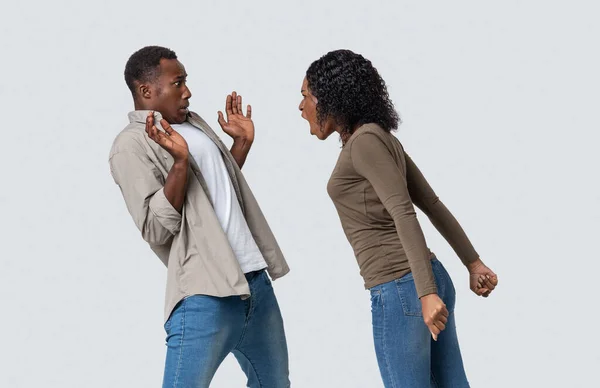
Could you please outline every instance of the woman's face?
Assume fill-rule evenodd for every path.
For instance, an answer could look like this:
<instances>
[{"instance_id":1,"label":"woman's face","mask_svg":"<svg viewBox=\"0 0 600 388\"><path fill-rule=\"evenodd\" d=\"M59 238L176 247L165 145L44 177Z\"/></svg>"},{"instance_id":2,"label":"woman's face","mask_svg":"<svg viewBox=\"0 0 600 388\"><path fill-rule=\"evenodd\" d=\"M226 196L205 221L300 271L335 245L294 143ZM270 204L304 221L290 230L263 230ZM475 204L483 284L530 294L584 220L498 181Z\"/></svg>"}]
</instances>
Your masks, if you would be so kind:
<instances>
[{"instance_id":1,"label":"woman's face","mask_svg":"<svg viewBox=\"0 0 600 388\"><path fill-rule=\"evenodd\" d=\"M325 140L335 131L335 127L329 118L323 126L319 125L317 118L317 112L316 108L318 101L310 92L308 86L308 82L305 77L302 84L301 92L303 97L298 109L302 112L301 117L308 121L311 135L315 135L319 140Z\"/></svg>"}]
</instances>

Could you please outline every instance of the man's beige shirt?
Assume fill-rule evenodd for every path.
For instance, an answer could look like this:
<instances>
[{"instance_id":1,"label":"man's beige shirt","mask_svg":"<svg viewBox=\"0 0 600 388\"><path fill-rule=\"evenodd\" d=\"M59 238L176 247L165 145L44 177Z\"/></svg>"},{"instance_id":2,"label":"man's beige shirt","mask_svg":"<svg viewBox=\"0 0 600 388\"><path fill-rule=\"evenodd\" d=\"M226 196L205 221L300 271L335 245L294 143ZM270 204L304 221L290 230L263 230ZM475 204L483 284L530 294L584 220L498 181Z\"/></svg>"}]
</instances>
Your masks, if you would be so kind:
<instances>
[{"instance_id":1,"label":"man's beige shirt","mask_svg":"<svg viewBox=\"0 0 600 388\"><path fill-rule=\"evenodd\" d=\"M250 295L249 286L215 213L202 174L197 165L191 157L185 201L181 214L172 206L165 196L163 189L167 175L174 161L170 154L148 137L145 131L145 121L149 111L134 111L129 113L130 124L117 136L110 151L109 162L112 176L122 192L127 208L143 238L167 267L167 283L164 316L165 322L179 301L190 295L201 294L222 297L238 295L244 299ZM206 134L220 149L243 213L252 234L268 266L268 273L274 280L288 273L289 268L273 234L253 194L232 155L208 124L198 114L190 113L188 122ZM155 112L155 122L160 123L161 115Z\"/></svg>"}]
</instances>

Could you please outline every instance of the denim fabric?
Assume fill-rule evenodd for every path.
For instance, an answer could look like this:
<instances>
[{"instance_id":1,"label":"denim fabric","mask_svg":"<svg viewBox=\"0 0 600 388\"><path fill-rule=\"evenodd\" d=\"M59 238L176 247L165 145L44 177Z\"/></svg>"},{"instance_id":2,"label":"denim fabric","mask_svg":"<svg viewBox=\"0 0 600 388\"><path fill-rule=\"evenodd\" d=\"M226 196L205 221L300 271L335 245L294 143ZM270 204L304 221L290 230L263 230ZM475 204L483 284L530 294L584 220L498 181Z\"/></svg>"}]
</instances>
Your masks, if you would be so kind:
<instances>
[{"instance_id":1,"label":"denim fabric","mask_svg":"<svg viewBox=\"0 0 600 388\"><path fill-rule=\"evenodd\" d=\"M194 295L186 298L178 304L165 324L168 346L163 384L163 388L208 388L218 367L229 353L233 353L248 378L248 388L285 388L290 386L288 367L288 352L281 313L267 273L263 270L246 275L251 291L251 297L243 301L239 296L221 298L207 295Z\"/></svg>"},{"instance_id":2,"label":"denim fabric","mask_svg":"<svg viewBox=\"0 0 600 388\"><path fill-rule=\"evenodd\" d=\"M421 302L418 297L412 274L412 272L398 279L371 288L372 319L375 347L378 363L385 388L412 388L443 387L458 388L469 387L464 369L456 332L454 308L455 304L455 290L449 275L443 266L437 259L432 259L432 268L439 295L448 308L449 315L445 330L440 333L437 341L433 341L428 328L423 321Z\"/></svg>"}]
</instances>

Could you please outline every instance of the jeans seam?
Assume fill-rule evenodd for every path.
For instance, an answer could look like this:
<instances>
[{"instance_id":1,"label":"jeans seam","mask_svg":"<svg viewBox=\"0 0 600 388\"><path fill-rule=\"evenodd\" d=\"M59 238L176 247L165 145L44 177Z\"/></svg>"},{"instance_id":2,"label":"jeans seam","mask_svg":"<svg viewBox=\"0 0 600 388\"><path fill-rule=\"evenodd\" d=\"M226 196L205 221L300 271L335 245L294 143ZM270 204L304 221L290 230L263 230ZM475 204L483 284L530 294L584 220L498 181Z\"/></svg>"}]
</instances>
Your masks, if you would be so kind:
<instances>
[{"instance_id":1,"label":"jeans seam","mask_svg":"<svg viewBox=\"0 0 600 388\"><path fill-rule=\"evenodd\" d=\"M439 286L436 281L436 285L438 288L438 293L440 296L446 296L446 290L445 283L446 282L442 281L445 277L446 276L450 276L444 274L444 270L437 265L435 264L442 264L438 262L439 263L432 262L432 272L434 272L434 278L436 273L437 274L440 280L441 285L440 283Z\"/></svg>"},{"instance_id":2,"label":"jeans seam","mask_svg":"<svg viewBox=\"0 0 600 388\"><path fill-rule=\"evenodd\" d=\"M247 299L247 301L250 305L249 307L247 316L245 318L244 326L238 342L235 347L237 350L239 346L241 346L246 334L250 319L255 308L256 303L253 300L256 294L256 292L252 292L250 298Z\"/></svg>"},{"instance_id":3,"label":"jeans seam","mask_svg":"<svg viewBox=\"0 0 600 388\"><path fill-rule=\"evenodd\" d=\"M248 317L246 317L244 324L244 326L238 342L235 346L234 349L238 349L241 345L243 341L244 340L248 325Z\"/></svg>"},{"instance_id":4,"label":"jeans seam","mask_svg":"<svg viewBox=\"0 0 600 388\"><path fill-rule=\"evenodd\" d=\"M268 275L266 270L262 270L263 272L263 274L265 278L265 282L267 286L271 285L271 280Z\"/></svg>"},{"instance_id":5,"label":"jeans seam","mask_svg":"<svg viewBox=\"0 0 600 388\"><path fill-rule=\"evenodd\" d=\"M386 334L387 323L386 318L384 298L384 288L381 289L380 298L382 307L383 321L383 347L384 357L389 378L391 382L393 388L395 388L395 385L391 366L388 358L388 354L386 340L387 337Z\"/></svg>"},{"instance_id":6,"label":"jeans seam","mask_svg":"<svg viewBox=\"0 0 600 388\"><path fill-rule=\"evenodd\" d=\"M381 290L379 289L372 289L370 290L371 296L377 295L380 295L381 294Z\"/></svg>"},{"instance_id":7,"label":"jeans seam","mask_svg":"<svg viewBox=\"0 0 600 388\"><path fill-rule=\"evenodd\" d=\"M182 332L179 347L179 353L177 365L173 387L176 388L177 386L178 381L180 373L182 361L183 357L182 358L183 350L183 346L185 331L185 318L186 312L185 303L182 303L181 308L183 309L181 321Z\"/></svg>"},{"instance_id":8,"label":"jeans seam","mask_svg":"<svg viewBox=\"0 0 600 388\"><path fill-rule=\"evenodd\" d=\"M252 361L243 351L237 348L236 348L239 353L246 359L252 368L253 371L259 384L259 387L263 387L263 384L258 373L257 372L253 362Z\"/></svg>"}]
</instances>

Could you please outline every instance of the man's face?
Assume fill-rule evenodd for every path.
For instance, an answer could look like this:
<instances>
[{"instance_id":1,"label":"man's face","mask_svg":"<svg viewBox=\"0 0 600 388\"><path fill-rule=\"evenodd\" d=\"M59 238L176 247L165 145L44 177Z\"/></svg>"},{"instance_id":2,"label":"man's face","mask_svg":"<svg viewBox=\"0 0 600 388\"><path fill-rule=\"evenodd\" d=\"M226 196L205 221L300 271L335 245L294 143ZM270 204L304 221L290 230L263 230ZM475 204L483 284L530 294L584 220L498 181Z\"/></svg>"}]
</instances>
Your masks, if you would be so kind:
<instances>
[{"instance_id":1,"label":"man's face","mask_svg":"<svg viewBox=\"0 0 600 388\"><path fill-rule=\"evenodd\" d=\"M187 74L183 65L176 59L161 59L159 66L159 75L155 81L148 85L149 97L150 101L149 105L150 109L160 112L165 120L172 124L179 124L186 121L191 93L186 84ZM143 98L148 98L145 94Z\"/></svg>"}]
</instances>

